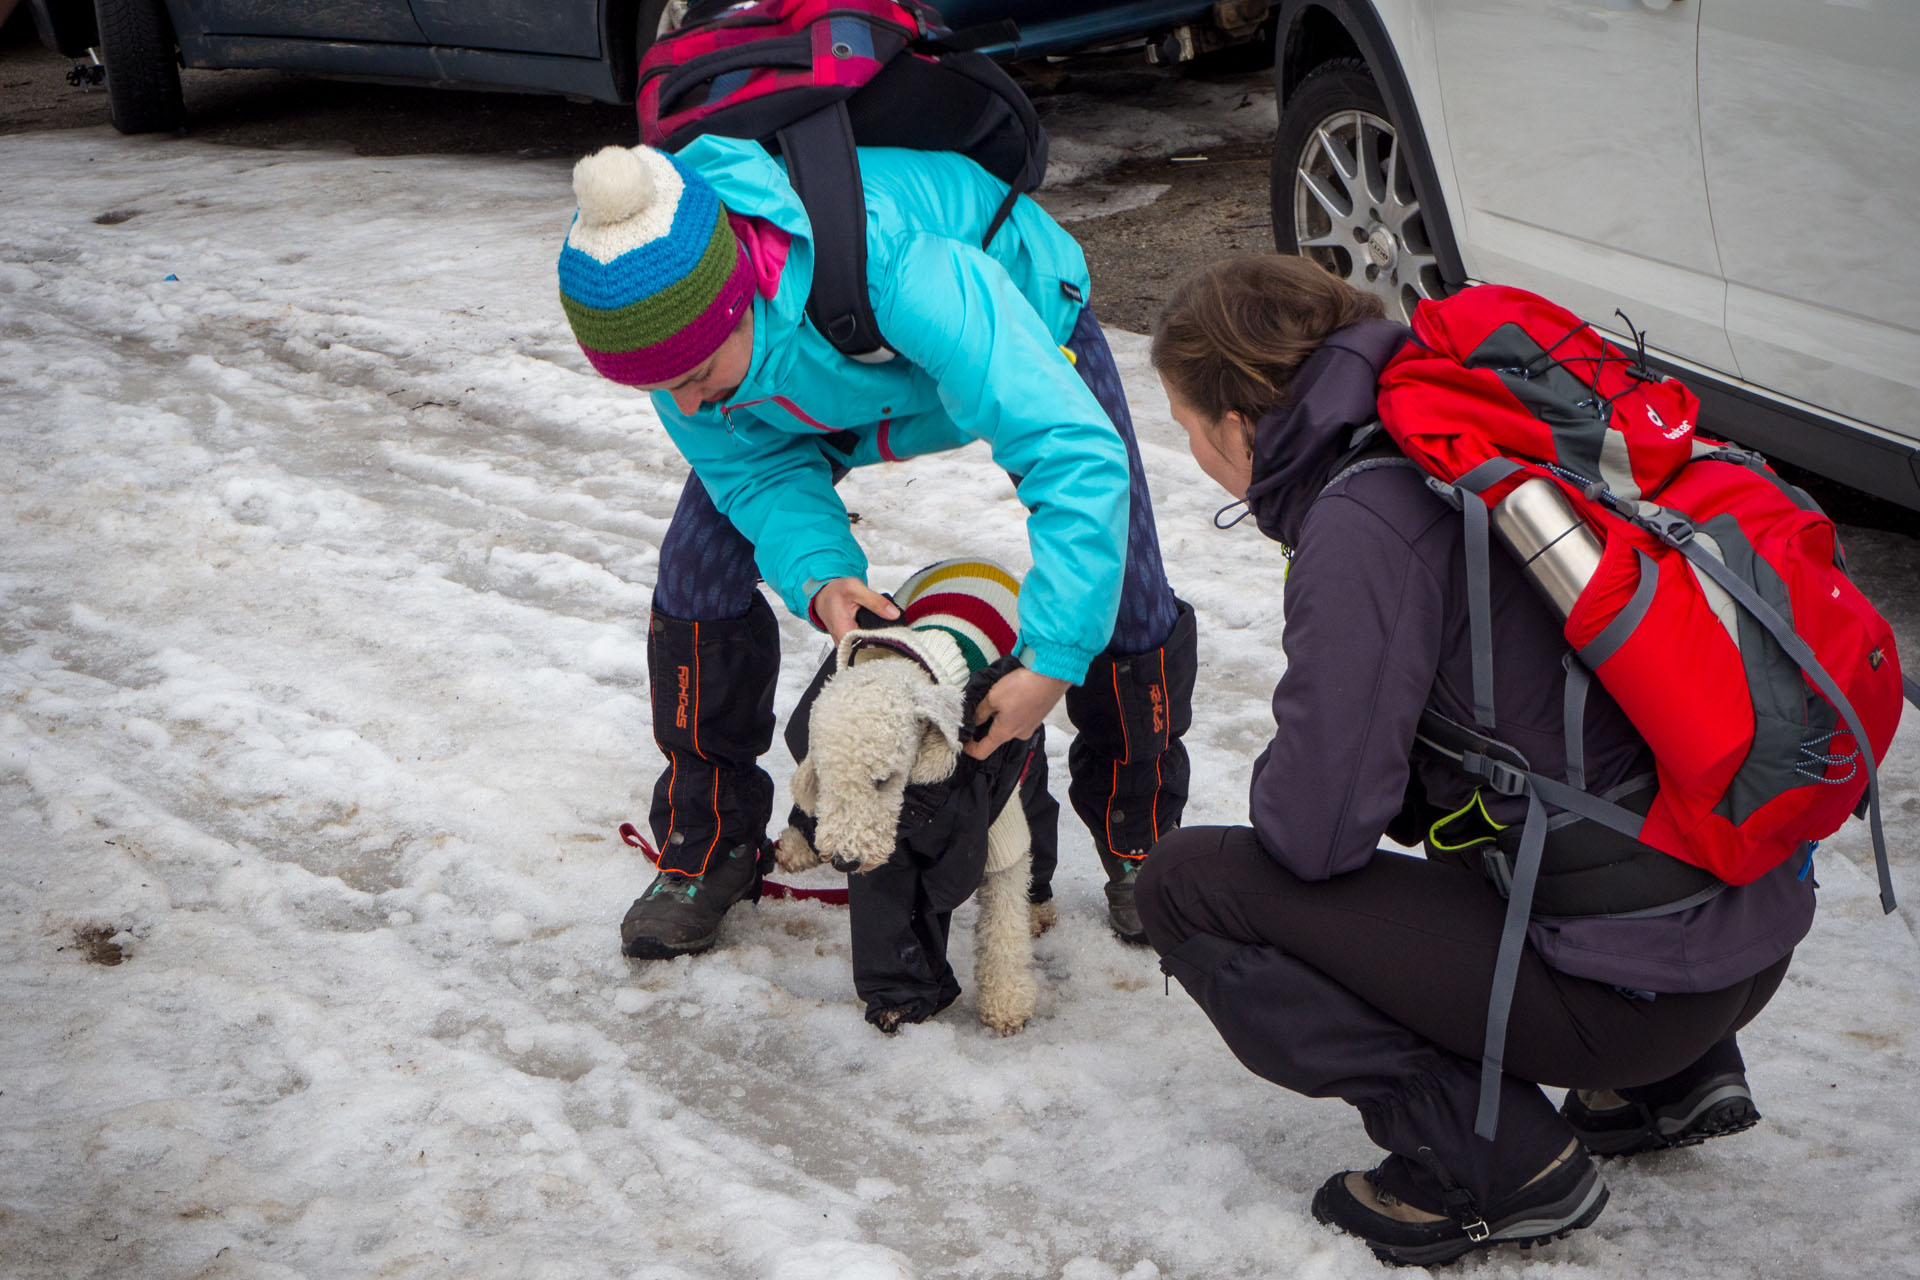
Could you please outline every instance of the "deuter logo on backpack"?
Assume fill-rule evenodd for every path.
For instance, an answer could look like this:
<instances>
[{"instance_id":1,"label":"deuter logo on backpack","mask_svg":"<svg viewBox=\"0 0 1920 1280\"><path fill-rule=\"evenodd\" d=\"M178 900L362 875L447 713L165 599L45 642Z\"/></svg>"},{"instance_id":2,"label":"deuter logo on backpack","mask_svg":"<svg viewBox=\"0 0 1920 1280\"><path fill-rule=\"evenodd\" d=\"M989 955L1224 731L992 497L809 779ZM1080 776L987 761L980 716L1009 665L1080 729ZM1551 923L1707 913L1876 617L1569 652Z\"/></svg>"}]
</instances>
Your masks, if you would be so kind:
<instances>
[{"instance_id":1,"label":"deuter logo on backpack","mask_svg":"<svg viewBox=\"0 0 1920 1280\"><path fill-rule=\"evenodd\" d=\"M1666 440L1677 440L1691 433L1694 429L1692 419L1684 419L1670 429L1653 406L1647 405L1645 410L1650 420L1656 428L1660 428Z\"/></svg>"},{"instance_id":2,"label":"deuter logo on backpack","mask_svg":"<svg viewBox=\"0 0 1920 1280\"><path fill-rule=\"evenodd\" d=\"M871 363L892 358L872 313L866 282L865 206L856 147L895 147L963 153L1009 186L982 242L989 244L1021 195L1040 186L1047 164L1047 138L1024 94L1003 70L976 49L1014 33L1011 23L956 34L947 29L935 9L917 0L754 0L718 9L697 5L683 28L657 40L641 62L637 100L642 139L650 145L676 151L704 133L755 140L783 159L815 233L816 270L807 313L817 329L845 355Z\"/></svg>"}]
</instances>

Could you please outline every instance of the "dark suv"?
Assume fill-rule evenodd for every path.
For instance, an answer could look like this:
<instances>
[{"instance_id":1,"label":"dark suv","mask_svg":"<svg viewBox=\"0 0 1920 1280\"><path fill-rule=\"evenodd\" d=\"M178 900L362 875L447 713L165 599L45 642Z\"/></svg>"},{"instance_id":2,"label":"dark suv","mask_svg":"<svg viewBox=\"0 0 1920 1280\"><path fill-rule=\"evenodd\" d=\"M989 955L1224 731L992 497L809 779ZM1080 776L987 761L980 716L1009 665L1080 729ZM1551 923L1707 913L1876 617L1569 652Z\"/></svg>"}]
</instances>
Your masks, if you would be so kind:
<instances>
[{"instance_id":1,"label":"dark suv","mask_svg":"<svg viewBox=\"0 0 1920 1280\"><path fill-rule=\"evenodd\" d=\"M96 58L105 67L113 122L122 132L172 130L185 124L179 68L267 68L378 81L571 94L612 103L632 100L639 56L659 32L677 27L689 6L682 0L247 0L30 0L43 42L69 57ZM1020 43L990 50L1001 57L1035 57L1143 39L1160 60L1178 60L1263 36L1269 0L952 0L938 7L954 30L1011 17L1020 24Z\"/></svg>"}]
</instances>

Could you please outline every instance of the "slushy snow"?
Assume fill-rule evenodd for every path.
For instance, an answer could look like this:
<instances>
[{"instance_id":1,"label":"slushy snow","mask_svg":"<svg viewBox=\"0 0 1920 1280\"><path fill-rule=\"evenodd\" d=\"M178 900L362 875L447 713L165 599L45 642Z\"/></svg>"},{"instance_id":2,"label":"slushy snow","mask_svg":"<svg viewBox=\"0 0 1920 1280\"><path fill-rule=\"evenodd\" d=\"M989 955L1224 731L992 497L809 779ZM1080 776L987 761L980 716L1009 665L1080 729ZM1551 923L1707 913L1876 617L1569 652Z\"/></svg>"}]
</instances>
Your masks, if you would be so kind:
<instances>
[{"instance_id":1,"label":"slushy snow","mask_svg":"<svg viewBox=\"0 0 1920 1280\"><path fill-rule=\"evenodd\" d=\"M1063 821L1059 927L1039 941L1040 1013L1023 1035L1002 1040L976 1023L971 992L941 1018L886 1039L864 1023L851 984L844 910L775 901L734 911L714 954L662 964L623 960L616 925L651 870L614 832L644 814L658 759L649 730L644 631L658 548L686 473L641 395L596 378L571 340L555 297L554 262L571 210L567 165L503 157L398 159L232 149L89 130L0 140L0 1112L0 1274L26 1278L532 1277L538 1280L919 1280L1014 1277L1125 1280L1380 1276L1365 1247L1312 1223L1306 1201L1327 1174L1377 1158L1347 1106L1298 1098L1247 1074L1153 957L1110 936L1088 837ZM1823 847L1820 918L1774 1003L1743 1038L1765 1123L1741 1137L1606 1167L1614 1200L1593 1228L1532 1254L1504 1248L1457 1271L1495 1277L1920 1276L1920 962L1911 907L1882 918L1859 823ZM1115 332L1175 583L1201 619L1191 823L1244 821L1248 765L1271 729L1266 697L1281 667L1281 557L1252 527L1213 529L1221 497L1188 458L1135 335ZM980 448L854 474L842 488L882 588L932 560L966 553L1025 567L1022 509ZM1854 529L1851 563L1920 655L1920 543ZM1920 733L1911 716L1881 777L1898 887L1920 905ZM1089 174L1157 126L1169 151L1213 138L1199 113L1172 124L1061 113L1056 152ZM819 636L784 615L783 712L823 652ZM972 907L958 913L955 962L969 988ZM1064 720L1050 742L1056 789L1066 780Z\"/></svg>"}]
</instances>

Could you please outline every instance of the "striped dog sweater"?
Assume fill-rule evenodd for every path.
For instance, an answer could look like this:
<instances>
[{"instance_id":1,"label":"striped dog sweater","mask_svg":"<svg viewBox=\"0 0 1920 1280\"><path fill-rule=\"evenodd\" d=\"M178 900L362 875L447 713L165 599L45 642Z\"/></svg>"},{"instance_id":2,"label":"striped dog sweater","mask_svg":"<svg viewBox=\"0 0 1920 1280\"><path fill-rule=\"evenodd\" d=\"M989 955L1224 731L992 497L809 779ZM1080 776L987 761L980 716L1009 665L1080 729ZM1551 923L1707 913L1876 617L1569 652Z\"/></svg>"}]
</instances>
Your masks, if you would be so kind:
<instances>
[{"instance_id":1,"label":"striped dog sweater","mask_svg":"<svg viewBox=\"0 0 1920 1280\"><path fill-rule=\"evenodd\" d=\"M849 632L842 642L850 654L870 644L902 652L926 667L938 683L964 685L971 674L1014 652L1017 644L1019 580L1001 566L983 560L960 558L935 563L913 574L892 596L902 613L901 625Z\"/></svg>"}]
</instances>

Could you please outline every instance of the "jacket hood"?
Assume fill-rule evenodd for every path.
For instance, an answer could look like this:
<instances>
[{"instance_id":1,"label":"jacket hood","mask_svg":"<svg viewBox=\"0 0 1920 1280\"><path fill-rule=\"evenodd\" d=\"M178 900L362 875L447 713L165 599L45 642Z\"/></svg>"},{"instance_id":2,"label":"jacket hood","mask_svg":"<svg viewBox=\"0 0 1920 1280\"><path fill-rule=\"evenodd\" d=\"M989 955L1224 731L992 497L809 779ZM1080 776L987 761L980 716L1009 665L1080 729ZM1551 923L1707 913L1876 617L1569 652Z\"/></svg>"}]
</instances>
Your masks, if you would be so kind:
<instances>
[{"instance_id":1,"label":"jacket hood","mask_svg":"<svg viewBox=\"0 0 1920 1280\"><path fill-rule=\"evenodd\" d=\"M1251 482L1245 500L1261 532L1287 546L1296 545L1308 509L1332 475L1333 466L1346 449L1351 428L1375 421L1378 374L1412 335L1405 325L1381 320L1348 326L1334 332L1302 363L1292 383L1288 400L1263 415L1256 424Z\"/></svg>"}]
</instances>

